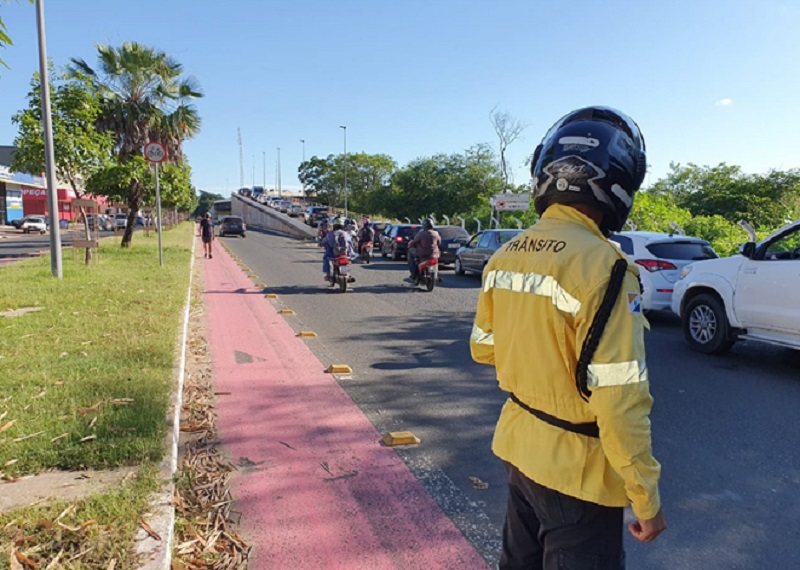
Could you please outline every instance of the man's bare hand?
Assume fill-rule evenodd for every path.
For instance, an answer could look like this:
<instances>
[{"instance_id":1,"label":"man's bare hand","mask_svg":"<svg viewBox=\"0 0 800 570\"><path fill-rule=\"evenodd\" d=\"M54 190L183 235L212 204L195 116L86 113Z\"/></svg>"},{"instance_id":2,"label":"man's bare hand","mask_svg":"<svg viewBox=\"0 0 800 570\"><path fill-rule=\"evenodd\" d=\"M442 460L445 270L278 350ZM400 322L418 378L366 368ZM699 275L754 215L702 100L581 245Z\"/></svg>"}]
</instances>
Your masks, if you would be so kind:
<instances>
[{"instance_id":1,"label":"man's bare hand","mask_svg":"<svg viewBox=\"0 0 800 570\"><path fill-rule=\"evenodd\" d=\"M628 525L628 530L634 538L642 542L651 542L657 538L667 527L666 520L661 510L651 519L637 519L637 521Z\"/></svg>"}]
</instances>

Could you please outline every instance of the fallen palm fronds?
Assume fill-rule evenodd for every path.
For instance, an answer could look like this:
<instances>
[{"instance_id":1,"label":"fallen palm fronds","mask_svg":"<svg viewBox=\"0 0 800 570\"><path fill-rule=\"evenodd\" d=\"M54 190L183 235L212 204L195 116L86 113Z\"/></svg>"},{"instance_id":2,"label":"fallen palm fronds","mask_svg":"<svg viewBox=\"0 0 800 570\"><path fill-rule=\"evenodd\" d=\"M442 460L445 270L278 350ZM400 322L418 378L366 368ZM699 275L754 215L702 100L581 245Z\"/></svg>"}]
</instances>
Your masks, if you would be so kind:
<instances>
[{"instance_id":1,"label":"fallen palm fronds","mask_svg":"<svg viewBox=\"0 0 800 570\"><path fill-rule=\"evenodd\" d=\"M201 306L194 306L191 315L187 359L187 374L184 388L181 430L186 441L181 450L181 465L176 477L175 495L176 519L175 543L172 555L172 570L238 570L246 568L251 547L233 529L232 512L233 500L230 493L230 478L235 467L223 457L216 444L216 427L208 348L203 325L203 311ZM200 299L201 290L197 290Z\"/></svg>"}]
</instances>

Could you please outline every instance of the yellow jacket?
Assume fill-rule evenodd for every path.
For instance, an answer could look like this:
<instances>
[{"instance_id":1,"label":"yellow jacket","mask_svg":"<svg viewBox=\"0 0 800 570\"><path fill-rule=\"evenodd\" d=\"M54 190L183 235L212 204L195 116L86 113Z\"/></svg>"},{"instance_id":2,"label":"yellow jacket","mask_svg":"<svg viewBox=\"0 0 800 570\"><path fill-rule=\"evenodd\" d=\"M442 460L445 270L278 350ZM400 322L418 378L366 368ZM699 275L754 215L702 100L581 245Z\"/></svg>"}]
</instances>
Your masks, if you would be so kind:
<instances>
[{"instance_id":1,"label":"yellow jacket","mask_svg":"<svg viewBox=\"0 0 800 570\"><path fill-rule=\"evenodd\" d=\"M559 492L601 505L623 507L630 503L637 518L652 519L660 509L658 486L661 465L652 456L649 414L652 405L645 359L643 330L648 324L642 314L637 266L629 264L620 294L589 367L587 384L592 393L588 403L581 398L575 383L576 366L585 337L605 293L614 261L627 258L609 242L589 218L568 206L554 204L547 209L538 223L506 244L490 260L485 270L470 345L474 361L495 365L500 389L511 393L528 406L572 423L598 423L600 438L581 435L547 424L508 399L501 412L493 439L493 453L517 467L530 479Z\"/></svg>"}]
</instances>

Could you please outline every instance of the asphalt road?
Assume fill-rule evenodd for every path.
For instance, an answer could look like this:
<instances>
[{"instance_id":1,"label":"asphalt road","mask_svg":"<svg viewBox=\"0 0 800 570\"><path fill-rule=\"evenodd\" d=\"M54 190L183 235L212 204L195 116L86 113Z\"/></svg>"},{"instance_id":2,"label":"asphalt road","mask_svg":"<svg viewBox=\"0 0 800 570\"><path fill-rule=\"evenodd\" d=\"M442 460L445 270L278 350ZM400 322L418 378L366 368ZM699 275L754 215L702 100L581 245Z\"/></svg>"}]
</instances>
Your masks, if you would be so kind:
<instances>
[{"instance_id":1,"label":"asphalt road","mask_svg":"<svg viewBox=\"0 0 800 570\"><path fill-rule=\"evenodd\" d=\"M309 329L320 335L307 342L322 363L347 363L355 370L351 378L339 381L380 432L411 430L422 440L421 446L397 451L470 541L490 560L496 556L505 507L504 471L489 449L494 424L505 397L496 386L493 368L475 364L470 359L468 341L481 280L476 276L459 277L444 270L444 281L430 294L402 282L407 275L405 263L382 260L353 269L357 281L343 295L328 287L321 277L321 250L316 245L251 229L247 238L221 238L278 297L276 307L293 309L298 314L286 317L296 331ZM670 313L651 316L652 329L646 338L654 407L652 415L655 453L663 466L661 494L670 529L652 545L641 545L627 538L628 569L666 570L800 568L800 428L794 420L800 396L800 352L749 343L738 343L728 356L712 357L689 352L683 341L679 321ZM474 489L470 476L490 484L487 490Z\"/></svg>"},{"instance_id":2,"label":"asphalt road","mask_svg":"<svg viewBox=\"0 0 800 570\"><path fill-rule=\"evenodd\" d=\"M50 247L50 234L40 234L36 233L26 234L19 230L14 230L9 227L5 227L0 235L0 259L11 258L26 257L43 253L49 253ZM71 245L72 241L72 232L67 230L61 230L61 242L63 247L67 247ZM114 236L114 231L101 230L99 234L101 238ZM134 230L138 233L142 229L138 227Z\"/></svg>"}]
</instances>

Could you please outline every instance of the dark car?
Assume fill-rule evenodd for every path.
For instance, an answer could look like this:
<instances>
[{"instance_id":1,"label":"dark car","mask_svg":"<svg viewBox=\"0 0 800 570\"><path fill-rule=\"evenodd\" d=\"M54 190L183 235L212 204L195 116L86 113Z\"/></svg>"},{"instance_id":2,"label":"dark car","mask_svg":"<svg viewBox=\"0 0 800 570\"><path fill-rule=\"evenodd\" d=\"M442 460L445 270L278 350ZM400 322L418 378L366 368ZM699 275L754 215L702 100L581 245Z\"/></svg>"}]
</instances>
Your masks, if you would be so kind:
<instances>
[{"instance_id":1,"label":"dark car","mask_svg":"<svg viewBox=\"0 0 800 570\"><path fill-rule=\"evenodd\" d=\"M419 224L397 224L391 226L388 231L382 236L381 245L381 253L382 257L391 256L392 260L399 260L407 255L408 243L421 228Z\"/></svg>"},{"instance_id":2,"label":"dark car","mask_svg":"<svg viewBox=\"0 0 800 570\"><path fill-rule=\"evenodd\" d=\"M321 219L321 216L318 220L317 214L321 213L325 215L322 217L327 217L328 208L324 206L310 206L303 215L305 223L310 226L315 227Z\"/></svg>"},{"instance_id":3,"label":"dark car","mask_svg":"<svg viewBox=\"0 0 800 570\"><path fill-rule=\"evenodd\" d=\"M219 236L223 237L227 235L239 235L244 238L246 235L246 229L245 224L242 218L238 216L226 216L221 219L219 230Z\"/></svg>"},{"instance_id":4,"label":"dark car","mask_svg":"<svg viewBox=\"0 0 800 570\"><path fill-rule=\"evenodd\" d=\"M439 264L454 264L456 257L456 251L469 242L470 237L468 232L460 226L436 226L434 229L438 232L441 238Z\"/></svg>"},{"instance_id":5,"label":"dark car","mask_svg":"<svg viewBox=\"0 0 800 570\"><path fill-rule=\"evenodd\" d=\"M489 259L500 247L523 231L518 229L499 229L495 230L487 230L479 232L471 238L467 244L456 251L455 271L459 276L468 271L478 273L482 273L485 266Z\"/></svg>"}]
</instances>

